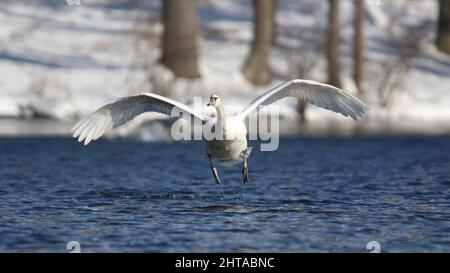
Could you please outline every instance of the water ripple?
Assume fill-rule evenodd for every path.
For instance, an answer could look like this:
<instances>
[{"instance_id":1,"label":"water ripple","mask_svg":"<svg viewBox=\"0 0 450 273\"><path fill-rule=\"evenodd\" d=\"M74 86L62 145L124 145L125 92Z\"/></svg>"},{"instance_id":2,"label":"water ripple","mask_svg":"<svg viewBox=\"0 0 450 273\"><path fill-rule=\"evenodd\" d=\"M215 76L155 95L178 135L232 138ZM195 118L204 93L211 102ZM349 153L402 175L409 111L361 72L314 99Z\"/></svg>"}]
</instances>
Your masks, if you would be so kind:
<instances>
[{"instance_id":1,"label":"water ripple","mask_svg":"<svg viewBox=\"0 0 450 273\"><path fill-rule=\"evenodd\" d=\"M303 138L281 139L279 151L271 153L260 152L255 148L249 161L251 180L247 186L242 183L240 166L227 169L218 167L224 183L218 186L213 182L202 143L144 143L101 140L85 148L71 139L46 138L0 139L0 182L2 186L0 190L0 251L14 252L47 251L66 252L65 245L68 241L80 241L83 252L110 251L136 252L143 251L180 252L280 251L284 252L309 251L366 252L366 243L373 240L379 241L384 252L408 251L450 251L450 170L450 138L360 138L343 139L335 138Z\"/></svg>"}]
</instances>

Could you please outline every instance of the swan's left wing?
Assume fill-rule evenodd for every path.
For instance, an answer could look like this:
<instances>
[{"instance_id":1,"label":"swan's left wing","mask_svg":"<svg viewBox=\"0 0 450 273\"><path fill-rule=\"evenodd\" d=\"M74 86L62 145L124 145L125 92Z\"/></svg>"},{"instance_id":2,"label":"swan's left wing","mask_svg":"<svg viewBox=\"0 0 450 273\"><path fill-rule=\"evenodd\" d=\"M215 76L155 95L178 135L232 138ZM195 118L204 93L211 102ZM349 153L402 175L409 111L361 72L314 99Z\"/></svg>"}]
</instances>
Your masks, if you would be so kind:
<instances>
[{"instance_id":1,"label":"swan's left wing","mask_svg":"<svg viewBox=\"0 0 450 273\"><path fill-rule=\"evenodd\" d=\"M251 113L258 110L259 108L276 102L287 97L293 97L305 100L305 102L313 104L325 109L339 113L347 117L349 116L355 120L364 116L364 115L367 110L367 106L357 98L347 93L342 90L330 85L308 80L294 79L278 86L257 97L254 101L240 112L235 115L239 118L244 119Z\"/></svg>"},{"instance_id":2,"label":"swan's left wing","mask_svg":"<svg viewBox=\"0 0 450 273\"><path fill-rule=\"evenodd\" d=\"M78 142L84 141L85 146L91 141L97 139L110 129L115 128L125 123L146 112L156 112L168 115L170 116L174 108L176 108L177 112L183 115L183 118L188 118L193 117L203 122L204 120L201 115L195 112L187 106L181 103L166 97L151 93L145 93L143 94L126 97L119 99L100 108L77 123L72 129L73 137L78 137Z\"/></svg>"}]
</instances>

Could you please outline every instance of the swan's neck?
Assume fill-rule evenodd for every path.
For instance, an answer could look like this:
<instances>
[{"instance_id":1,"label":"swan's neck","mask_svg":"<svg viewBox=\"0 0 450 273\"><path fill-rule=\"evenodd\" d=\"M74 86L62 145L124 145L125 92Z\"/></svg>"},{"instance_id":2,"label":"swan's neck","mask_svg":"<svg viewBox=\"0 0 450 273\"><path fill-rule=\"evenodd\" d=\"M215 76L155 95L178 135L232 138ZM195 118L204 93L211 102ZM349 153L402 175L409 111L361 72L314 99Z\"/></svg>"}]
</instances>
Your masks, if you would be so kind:
<instances>
[{"instance_id":1,"label":"swan's neck","mask_svg":"<svg viewBox=\"0 0 450 273\"><path fill-rule=\"evenodd\" d=\"M218 105L220 106L216 107L217 115L217 124L216 128L217 128L223 132L224 133L225 133L226 123L226 117L225 112L223 106L224 105Z\"/></svg>"}]
</instances>

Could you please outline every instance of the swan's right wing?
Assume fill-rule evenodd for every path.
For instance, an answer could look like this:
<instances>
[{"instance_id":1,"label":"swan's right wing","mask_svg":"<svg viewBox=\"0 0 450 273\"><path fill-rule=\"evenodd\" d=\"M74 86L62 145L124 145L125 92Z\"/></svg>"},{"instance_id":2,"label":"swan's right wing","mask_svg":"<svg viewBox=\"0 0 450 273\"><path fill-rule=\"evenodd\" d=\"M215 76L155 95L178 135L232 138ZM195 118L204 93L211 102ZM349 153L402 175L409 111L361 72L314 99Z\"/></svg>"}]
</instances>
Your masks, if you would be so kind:
<instances>
[{"instance_id":1,"label":"swan's right wing","mask_svg":"<svg viewBox=\"0 0 450 273\"><path fill-rule=\"evenodd\" d=\"M87 145L90 141L95 140L102 136L104 133L125 123L146 112L156 112L168 115L170 116L175 107L178 113L183 113L183 117L187 118L186 113L190 118L191 116L203 122L204 120L200 115L187 106L174 100L158 95L150 93L145 93L138 95L121 98L112 103L103 106L80 121L72 128L73 136L80 142L84 140L84 144Z\"/></svg>"}]
</instances>

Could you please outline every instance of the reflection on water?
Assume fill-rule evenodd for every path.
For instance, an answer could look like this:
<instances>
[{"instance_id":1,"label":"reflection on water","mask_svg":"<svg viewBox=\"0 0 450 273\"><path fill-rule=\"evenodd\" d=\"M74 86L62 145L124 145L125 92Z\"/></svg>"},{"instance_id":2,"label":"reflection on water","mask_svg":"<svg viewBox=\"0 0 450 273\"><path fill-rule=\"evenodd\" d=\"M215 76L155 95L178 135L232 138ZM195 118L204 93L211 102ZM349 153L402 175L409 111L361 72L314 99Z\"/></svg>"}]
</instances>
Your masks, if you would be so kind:
<instances>
[{"instance_id":1,"label":"reflection on water","mask_svg":"<svg viewBox=\"0 0 450 273\"><path fill-rule=\"evenodd\" d=\"M241 181L241 165L226 169L218 167L224 183L218 187L211 176L203 145L199 142L167 144L100 140L86 147L71 139L59 138L32 138L0 139L0 216L0 251L50 251L65 252L68 241L80 241L82 252L111 251L139 252L144 251L172 252L231 251L273 251L368 252L365 245L370 241L380 242L382 252L411 251L450 251L450 153L450 138L287 138L281 140L279 150L275 152L260 152L255 149L249 161L251 180L246 186Z\"/></svg>"}]
</instances>

